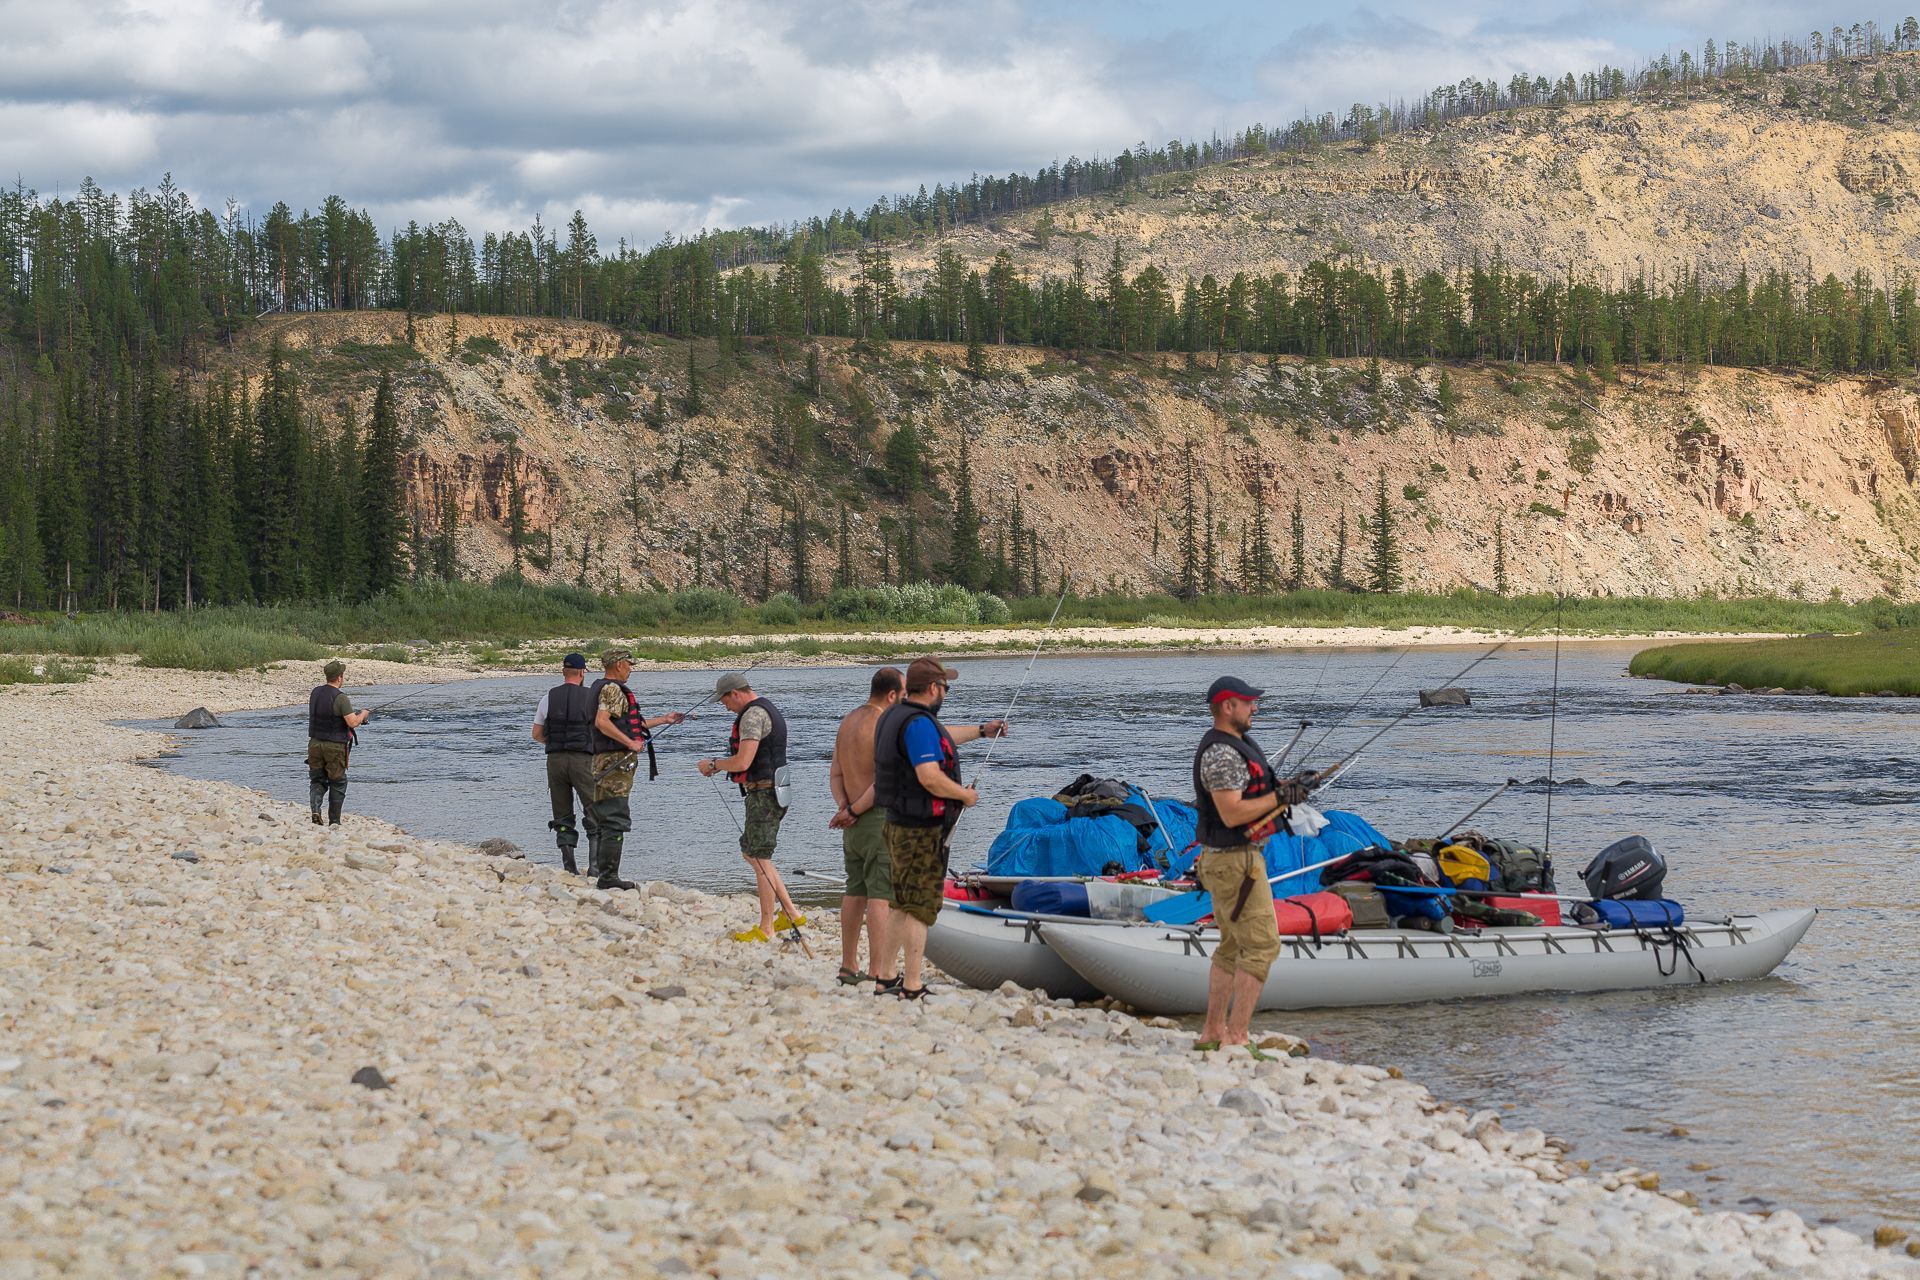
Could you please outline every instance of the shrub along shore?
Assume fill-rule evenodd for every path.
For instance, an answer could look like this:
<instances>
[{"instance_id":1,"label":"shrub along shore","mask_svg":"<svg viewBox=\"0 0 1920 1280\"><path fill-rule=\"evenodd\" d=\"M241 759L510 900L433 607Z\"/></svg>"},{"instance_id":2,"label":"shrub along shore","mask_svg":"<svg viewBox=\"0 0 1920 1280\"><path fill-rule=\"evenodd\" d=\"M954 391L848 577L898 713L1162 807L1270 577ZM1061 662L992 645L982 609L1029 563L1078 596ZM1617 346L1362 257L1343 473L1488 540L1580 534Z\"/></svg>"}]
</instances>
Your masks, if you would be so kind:
<instances>
[{"instance_id":1,"label":"shrub along shore","mask_svg":"<svg viewBox=\"0 0 1920 1280\"><path fill-rule=\"evenodd\" d=\"M1692 683L1760 689L1811 690L1838 696L1885 694L1920 697L1920 625L1849 635L1815 635L1769 640L1734 642L1694 642L1660 646L1636 654L1628 667L1632 675Z\"/></svg>"},{"instance_id":2,"label":"shrub along shore","mask_svg":"<svg viewBox=\"0 0 1920 1280\"><path fill-rule=\"evenodd\" d=\"M1054 612L1055 598L1004 599L952 585L850 588L805 603L783 592L757 604L711 588L615 595L510 581L404 586L366 601L267 606L223 606L185 612L46 615L0 627L0 654L94 658L134 653L149 667L230 672L285 660L308 660L345 645L395 661L420 647L458 643L472 647L479 662L519 662L507 653L534 642L609 637L633 642L637 657L659 661L711 661L770 648L760 637L781 637L779 647L800 652L881 656L891 651L873 633L944 626L1008 631L1005 647L1017 647ZM1546 634L1558 626L1570 634L1873 632L1920 624L1920 607L1880 599L1858 603L1797 601L1774 598L1569 598L1558 608L1549 596L1507 596L1467 591L1438 595L1305 590L1273 595L1216 595L1183 600L1169 595L1068 597L1059 617L1061 627L1188 627L1226 632L1260 626L1409 628L1419 626ZM0 682L46 678L16 664L0 666ZM858 645L835 646L835 634L862 633Z\"/></svg>"}]
</instances>

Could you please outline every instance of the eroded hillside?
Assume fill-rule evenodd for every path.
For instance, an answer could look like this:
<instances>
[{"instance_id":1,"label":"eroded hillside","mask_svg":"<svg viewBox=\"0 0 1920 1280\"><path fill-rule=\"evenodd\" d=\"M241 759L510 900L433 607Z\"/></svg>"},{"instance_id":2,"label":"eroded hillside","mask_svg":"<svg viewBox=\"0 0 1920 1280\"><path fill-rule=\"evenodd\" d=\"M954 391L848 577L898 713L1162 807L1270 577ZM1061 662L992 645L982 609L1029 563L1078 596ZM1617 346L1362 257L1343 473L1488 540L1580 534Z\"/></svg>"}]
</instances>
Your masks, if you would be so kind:
<instances>
[{"instance_id":1,"label":"eroded hillside","mask_svg":"<svg viewBox=\"0 0 1920 1280\"><path fill-rule=\"evenodd\" d=\"M1648 96L1555 108L1538 107L1461 120L1366 147L1356 143L1270 156L1153 179L1142 189L1066 202L890 247L903 281L918 288L940 246L954 247L971 265L983 266L1003 249L1031 276L1067 275L1077 254L1098 274L1116 247L1132 272L1151 261L1174 278L1299 271L1306 263L1350 254L1388 268L1451 270L1499 252L1518 268L1551 277L1597 273L1604 279L1698 267L1720 274L1744 265L1850 278L1861 267L1879 277L1908 265L1920 248L1920 134L1889 90L1886 109L1847 123L1782 105L1782 97L1828 80L1828 68L1813 68L1748 84L1723 82L1697 96ZM1887 75L1920 77L1920 53L1882 58Z\"/></svg>"},{"instance_id":2,"label":"eroded hillside","mask_svg":"<svg viewBox=\"0 0 1920 1280\"><path fill-rule=\"evenodd\" d=\"M990 349L988 377L970 377L960 348L898 343L878 354L839 343L731 348L691 343L701 405L688 413L689 343L629 337L599 324L474 317L419 319L411 348L400 315L361 312L269 320L238 358L252 372L278 337L324 414L353 399L365 415L379 368L395 374L415 514L431 523L443 492L460 508L462 572L488 576L508 563L509 456L516 459L530 535L523 553L532 576L579 580L605 587L733 582L752 592L767 571L776 590L791 584L788 512L805 504L814 589L832 581L843 505L859 580L879 579L884 540L892 573L911 501L925 562L944 553L949 482L966 432L989 546L1016 499L1038 532L1046 577L1068 568L1082 586L1166 587L1179 575L1186 445L1194 444L1201 512L1211 497L1220 575L1231 586L1256 502L1268 509L1276 558L1286 567L1292 501L1302 499L1310 582L1328 580L1342 510L1349 520L1348 577L1363 575L1364 533L1383 467L1412 587L1493 586L1496 524L1503 530L1512 589L1551 589L1563 570L1568 590L1598 593L1912 594L1917 567L1915 477L1920 464L1920 404L1910 390L1881 383L1729 371L1623 373L1614 386L1554 366L1412 366L1330 362L1101 357L1079 362L1034 349ZM888 438L909 423L926 444L931 487L910 499L885 467ZM807 350L819 353L819 392L806 391Z\"/></svg>"}]
</instances>

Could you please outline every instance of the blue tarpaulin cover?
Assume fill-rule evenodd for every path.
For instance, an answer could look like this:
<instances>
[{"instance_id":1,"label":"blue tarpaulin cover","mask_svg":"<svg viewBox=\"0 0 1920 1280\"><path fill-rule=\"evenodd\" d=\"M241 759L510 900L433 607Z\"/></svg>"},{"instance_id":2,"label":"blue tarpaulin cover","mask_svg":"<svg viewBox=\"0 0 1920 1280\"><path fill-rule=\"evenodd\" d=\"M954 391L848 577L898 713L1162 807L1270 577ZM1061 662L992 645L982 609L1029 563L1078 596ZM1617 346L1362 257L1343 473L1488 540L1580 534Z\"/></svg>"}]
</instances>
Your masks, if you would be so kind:
<instances>
[{"instance_id":1,"label":"blue tarpaulin cover","mask_svg":"<svg viewBox=\"0 0 1920 1280\"><path fill-rule=\"evenodd\" d=\"M1070 818L1066 806L1050 798L1032 798L1015 803L1005 827L989 848L986 874L1003 876L1100 876L1111 863L1126 871L1158 867L1181 875L1189 871L1199 851L1193 842L1198 818L1192 804L1160 797L1150 801L1139 789L1130 789L1128 800L1152 811L1160 824L1144 856L1138 852L1138 831L1132 823L1115 815ZM1368 847L1391 847L1387 839L1357 815L1345 811L1327 810L1328 825L1318 836L1305 838L1282 834L1271 837L1263 848L1270 875L1278 875ZM1314 877L1301 877L1298 885L1283 881L1275 890L1281 896L1319 888Z\"/></svg>"}]
</instances>

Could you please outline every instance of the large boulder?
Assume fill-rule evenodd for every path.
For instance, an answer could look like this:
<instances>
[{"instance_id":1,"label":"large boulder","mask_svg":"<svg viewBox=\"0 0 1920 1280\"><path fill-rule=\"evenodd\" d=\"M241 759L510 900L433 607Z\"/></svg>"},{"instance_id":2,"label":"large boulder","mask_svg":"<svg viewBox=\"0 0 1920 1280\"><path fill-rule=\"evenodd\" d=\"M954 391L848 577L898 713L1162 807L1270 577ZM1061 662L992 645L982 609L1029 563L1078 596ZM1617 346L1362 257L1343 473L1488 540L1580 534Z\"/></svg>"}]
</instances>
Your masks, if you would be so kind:
<instances>
[{"instance_id":1,"label":"large boulder","mask_svg":"<svg viewBox=\"0 0 1920 1280\"><path fill-rule=\"evenodd\" d=\"M1420 690L1419 700L1421 707L1448 706L1466 707L1471 705L1470 695L1464 689L1457 687L1447 687L1433 690Z\"/></svg>"},{"instance_id":2,"label":"large boulder","mask_svg":"<svg viewBox=\"0 0 1920 1280\"><path fill-rule=\"evenodd\" d=\"M174 729L193 730L221 727L220 723L211 711L204 707L199 707L180 717L175 723Z\"/></svg>"}]
</instances>

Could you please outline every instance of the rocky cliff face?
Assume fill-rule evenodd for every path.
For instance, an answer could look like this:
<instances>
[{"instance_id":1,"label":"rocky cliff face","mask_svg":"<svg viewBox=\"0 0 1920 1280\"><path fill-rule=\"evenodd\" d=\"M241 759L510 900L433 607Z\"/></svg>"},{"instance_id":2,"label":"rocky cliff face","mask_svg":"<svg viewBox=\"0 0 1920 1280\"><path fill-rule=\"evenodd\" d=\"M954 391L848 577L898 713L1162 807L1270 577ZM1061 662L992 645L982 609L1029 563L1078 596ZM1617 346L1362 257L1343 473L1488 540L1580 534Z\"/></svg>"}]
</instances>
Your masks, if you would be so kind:
<instances>
[{"instance_id":1,"label":"rocky cliff face","mask_svg":"<svg viewBox=\"0 0 1920 1280\"><path fill-rule=\"evenodd\" d=\"M949 480L966 432L989 547L1015 502L1040 535L1046 575L1068 567L1082 587L1161 588L1178 577L1189 442L1202 521L1210 507L1221 577L1238 579L1241 542L1263 506L1283 569L1294 498L1303 506L1310 582L1328 580L1343 513L1348 527L1347 575L1360 577L1382 473L1412 587L1493 586L1497 526L1512 588L1622 594L1775 593L1817 597L1915 593L1920 404L1909 389L1880 382L1716 370L1631 372L1607 386L1551 365L1448 368L1459 402L1442 410L1435 369L1387 364L1376 386L1360 363L1163 358L1105 357L1078 363L1041 350L990 349L990 377L969 378L959 348L899 343L886 356L857 356L842 342L819 343L824 389L812 399L798 390L804 351L758 344L720 358L711 342L693 345L703 387L700 413L686 413L687 343L626 337L600 325L477 317L417 319L413 354L400 316L368 313L269 320L242 359L252 363L275 332L298 350L317 406L370 403L374 360L393 364L403 420L413 432L406 475L417 514L431 525L437 493L451 493L460 508L462 566L481 576L505 566L509 441L540 558L551 535L554 561L534 574L575 581L604 586L758 584L764 562L777 589L789 583L788 512L806 507L815 587L825 588L837 559L838 509L846 506L852 555L863 582L879 578L883 544L897 548L908 507L878 469L890 434L908 423L925 439L938 486ZM922 557L937 560L948 518L937 495L918 500Z\"/></svg>"}]
</instances>

